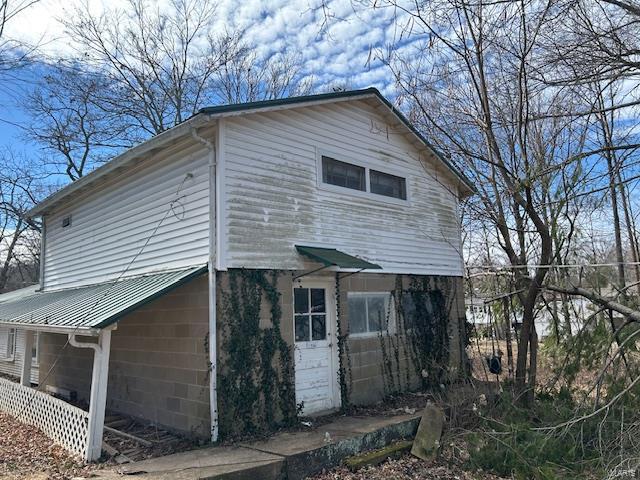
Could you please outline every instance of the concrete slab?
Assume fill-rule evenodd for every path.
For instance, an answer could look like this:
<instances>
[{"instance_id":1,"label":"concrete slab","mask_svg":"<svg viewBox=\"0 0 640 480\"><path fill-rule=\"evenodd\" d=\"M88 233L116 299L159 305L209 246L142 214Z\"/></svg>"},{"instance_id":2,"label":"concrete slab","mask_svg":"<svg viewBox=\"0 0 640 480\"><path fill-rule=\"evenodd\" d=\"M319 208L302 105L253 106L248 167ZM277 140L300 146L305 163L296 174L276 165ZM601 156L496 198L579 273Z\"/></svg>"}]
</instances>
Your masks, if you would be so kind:
<instances>
[{"instance_id":1,"label":"concrete slab","mask_svg":"<svg viewBox=\"0 0 640 480\"><path fill-rule=\"evenodd\" d=\"M403 415L391 417L341 417L330 423L318 426L316 430L305 432L281 433L263 441L247 443L241 446L262 452L285 456L286 479L291 480L303 479L313 474L340 464L346 458L364 451L382 448L394 441L412 438L417 429L420 415Z\"/></svg>"},{"instance_id":2,"label":"concrete slab","mask_svg":"<svg viewBox=\"0 0 640 480\"><path fill-rule=\"evenodd\" d=\"M123 479L130 475L135 479L220 480L279 480L283 479L294 480L305 478L324 469L339 465L345 458L366 451L382 448L395 441L413 438L418 427L420 416L401 415L392 417L339 417L335 421L308 431L279 433L266 440L245 443L235 447L212 447L155 458L122 466L117 469ZM112 479L114 471L105 471L97 477L103 480Z\"/></svg>"}]
</instances>

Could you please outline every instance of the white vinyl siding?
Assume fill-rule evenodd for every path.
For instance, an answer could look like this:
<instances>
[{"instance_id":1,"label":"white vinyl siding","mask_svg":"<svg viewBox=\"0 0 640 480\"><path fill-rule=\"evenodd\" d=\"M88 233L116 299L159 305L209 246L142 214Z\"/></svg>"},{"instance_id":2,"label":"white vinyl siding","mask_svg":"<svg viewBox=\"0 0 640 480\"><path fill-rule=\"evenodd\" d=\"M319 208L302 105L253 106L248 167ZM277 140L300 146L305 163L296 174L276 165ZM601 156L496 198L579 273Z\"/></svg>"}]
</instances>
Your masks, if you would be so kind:
<instances>
[{"instance_id":1,"label":"white vinyl siding","mask_svg":"<svg viewBox=\"0 0 640 480\"><path fill-rule=\"evenodd\" d=\"M45 218L46 226L44 285L46 290L98 283L117 278L126 271L126 276L167 269L175 269L206 263L208 258L209 192L207 149L191 138L145 161L132 170L126 170L123 174L84 198L77 199L70 205ZM72 225L62 228L62 220L72 214ZM170 209L171 202L175 200L179 189L178 199Z\"/></svg>"},{"instance_id":2,"label":"white vinyl siding","mask_svg":"<svg viewBox=\"0 0 640 480\"><path fill-rule=\"evenodd\" d=\"M10 327L0 326L0 373L10 375L17 378L21 375L22 361L24 354L24 330L19 329L15 329L15 351L12 356L7 349L9 343ZM38 379L39 373L37 363L33 362L31 372L31 383L38 383ZM34 338L34 343L39 340L37 334Z\"/></svg>"},{"instance_id":3,"label":"white vinyl siding","mask_svg":"<svg viewBox=\"0 0 640 480\"><path fill-rule=\"evenodd\" d=\"M462 276L459 228L455 188L446 181L448 177L424 160L426 153L419 151L406 137L407 128L388 124L374 108L363 100L233 117L225 119L223 160L225 174L222 228L228 240L222 245L223 265L228 267L301 269L307 266L295 251L296 244L336 248L381 265L384 272ZM338 187L324 188L317 162L322 155L406 178L407 201Z\"/></svg>"}]
</instances>

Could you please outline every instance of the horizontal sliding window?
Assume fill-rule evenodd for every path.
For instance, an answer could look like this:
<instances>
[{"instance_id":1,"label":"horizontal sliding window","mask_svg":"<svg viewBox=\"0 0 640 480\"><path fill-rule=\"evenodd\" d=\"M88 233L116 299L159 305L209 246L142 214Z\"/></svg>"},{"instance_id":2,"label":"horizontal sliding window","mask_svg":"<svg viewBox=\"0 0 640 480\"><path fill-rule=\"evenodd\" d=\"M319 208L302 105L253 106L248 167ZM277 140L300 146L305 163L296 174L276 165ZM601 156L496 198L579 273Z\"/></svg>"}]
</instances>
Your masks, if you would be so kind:
<instances>
[{"instance_id":1,"label":"horizontal sliding window","mask_svg":"<svg viewBox=\"0 0 640 480\"><path fill-rule=\"evenodd\" d=\"M406 200L407 196L406 187L406 180L405 178L374 170L370 170L370 191L373 193L396 198Z\"/></svg>"},{"instance_id":2,"label":"horizontal sliding window","mask_svg":"<svg viewBox=\"0 0 640 480\"><path fill-rule=\"evenodd\" d=\"M322 156L322 170L323 182L329 184L348 188L362 191L366 191L366 175L365 168L355 165L337 160L330 157Z\"/></svg>"}]
</instances>

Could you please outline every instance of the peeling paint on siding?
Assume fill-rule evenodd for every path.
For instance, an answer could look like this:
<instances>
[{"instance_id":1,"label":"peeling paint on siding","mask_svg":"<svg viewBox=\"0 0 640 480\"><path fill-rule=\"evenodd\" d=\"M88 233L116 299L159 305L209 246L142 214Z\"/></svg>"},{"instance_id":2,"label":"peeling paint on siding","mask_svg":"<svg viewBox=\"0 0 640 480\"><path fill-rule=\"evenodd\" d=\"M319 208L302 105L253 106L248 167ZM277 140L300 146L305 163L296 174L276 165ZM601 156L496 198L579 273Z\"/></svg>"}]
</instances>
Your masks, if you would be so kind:
<instances>
[{"instance_id":1,"label":"peeling paint on siding","mask_svg":"<svg viewBox=\"0 0 640 480\"><path fill-rule=\"evenodd\" d=\"M462 275L462 263L455 246L460 244L456 199L436 179L432 164L422 163L417 159L425 156L385 121L375 110L364 102L346 103L243 116L227 120L225 144L226 230L228 234L225 257L229 267L297 269L305 266L292 247L296 244L315 244L338 248L380 264L387 272L425 274ZM410 192L410 202L406 204L391 203L375 196L359 196L318 188L316 153L325 150L391 173L404 172Z\"/></svg>"}]
</instances>

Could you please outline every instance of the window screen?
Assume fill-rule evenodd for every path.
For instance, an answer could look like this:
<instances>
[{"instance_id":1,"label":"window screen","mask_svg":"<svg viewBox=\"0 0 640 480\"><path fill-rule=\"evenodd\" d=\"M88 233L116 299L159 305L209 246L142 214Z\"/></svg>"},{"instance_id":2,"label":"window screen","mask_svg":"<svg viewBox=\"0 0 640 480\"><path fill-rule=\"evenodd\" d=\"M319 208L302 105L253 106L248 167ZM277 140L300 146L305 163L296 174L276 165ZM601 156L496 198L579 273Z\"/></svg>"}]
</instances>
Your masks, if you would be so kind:
<instances>
[{"instance_id":1,"label":"window screen","mask_svg":"<svg viewBox=\"0 0 640 480\"><path fill-rule=\"evenodd\" d=\"M6 355L8 357L13 357L15 353L16 341L16 329L12 328L10 328L8 332L7 338Z\"/></svg>"},{"instance_id":2,"label":"window screen","mask_svg":"<svg viewBox=\"0 0 640 480\"><path fill-rule=\"evenodd\" d=\"M352 334L381 332L387 330L387 318L390 312L389 308L390 294L386 293L373 293L369 294L359 293L349 293L348 298L349 326L349 330Z\"/></svg>"},{"instance_id":3,"label":"window screen","mask_svg":"<svg viewBox=\"0 0 640 480\"><path fill-rule=\"evenodd\" d=\"M333 159L333 158L322 156L322 168L323 182L329 184L362 191L366 191L365 177L365 168L355 165Z\"/></svg>"},{"instance_id":4,"label":"window screen","mask_svg":"<svg viewBox=\"0 0 640 480\"><path fill-rule=\"evenodd\" d=\"M406 179L404 178L370 169L370 192L382 195L406 200Z\"/></svg>"}]
</instances>

